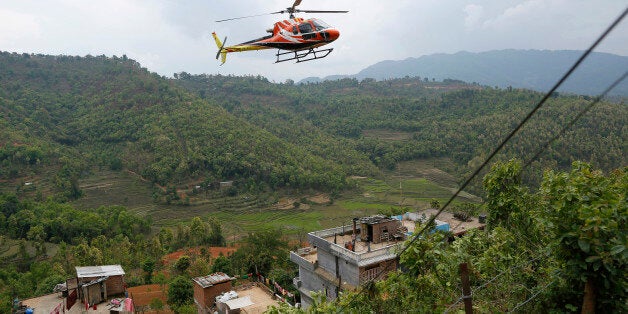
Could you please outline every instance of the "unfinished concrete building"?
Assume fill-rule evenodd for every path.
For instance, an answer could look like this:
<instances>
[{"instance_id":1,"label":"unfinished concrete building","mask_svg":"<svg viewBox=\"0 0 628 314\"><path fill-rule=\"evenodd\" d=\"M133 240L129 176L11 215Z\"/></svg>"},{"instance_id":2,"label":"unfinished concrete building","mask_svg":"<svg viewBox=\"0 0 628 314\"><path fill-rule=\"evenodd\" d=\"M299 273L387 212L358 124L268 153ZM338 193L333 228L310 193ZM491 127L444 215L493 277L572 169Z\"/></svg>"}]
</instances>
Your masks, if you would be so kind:
<instances>
[{"instance_id":1,"label":"unfinished concrete building","mask_svg":"<svg viewBox=\"0 0 628 314\"><path fill-rule=\"evenodd\" d=\"M414 232L414 222L397 220L380 215L360 218L354 218L352 224L308 233L308 240L311 246L290 253L290 260L299 265L299 277L294 278L294 283L300 292L302 305L305 308L312 304L314 291L326 295L329 300L335 299L341 290L352 290L366 282L396 269L398 264L395 253L398 246L402 244L409 232Z\"/></svg>"}]
</instances>

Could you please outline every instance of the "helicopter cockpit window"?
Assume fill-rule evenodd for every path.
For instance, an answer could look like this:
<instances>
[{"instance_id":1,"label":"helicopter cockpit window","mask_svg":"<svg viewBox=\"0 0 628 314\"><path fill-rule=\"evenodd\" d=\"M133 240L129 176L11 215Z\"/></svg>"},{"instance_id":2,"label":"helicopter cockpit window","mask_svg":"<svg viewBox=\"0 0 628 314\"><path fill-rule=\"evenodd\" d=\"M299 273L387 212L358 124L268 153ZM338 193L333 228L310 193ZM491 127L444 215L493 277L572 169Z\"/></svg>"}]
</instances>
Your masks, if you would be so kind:
<instances>
[{"instance_id":1,"label":"helicopter cockpit window","mask_svg":"<svg viewBox=\"0 0 628 314\"><path fill-rule=\"evenodd\" d=\"M293 26L293 33L294 35L298 34L298 30L296 26Z\"/></svg>"},{"instance_id":2,"label":"helicopter cockpit window","mask_svg":"<svg viewBox=\"0 0 628 314\"><path fill-rule=\"evenodd\" d=\"M313 19L312 22L314 25L315 29L319 31L322 30L326 29L331 27L331 26L320 20Z\"/></svg>"},{"instance_id":3,"label":"helicopter cockpit window","mask_svg":"<svg viewBox=\"0 0 628 314\"><path fill-rule=\"evenodd\" d=\"M312 26L308 23L303 23L299 25L299 29L302 34L305 33L311 33L313 31Z\"/></svg>"}]
</instances>

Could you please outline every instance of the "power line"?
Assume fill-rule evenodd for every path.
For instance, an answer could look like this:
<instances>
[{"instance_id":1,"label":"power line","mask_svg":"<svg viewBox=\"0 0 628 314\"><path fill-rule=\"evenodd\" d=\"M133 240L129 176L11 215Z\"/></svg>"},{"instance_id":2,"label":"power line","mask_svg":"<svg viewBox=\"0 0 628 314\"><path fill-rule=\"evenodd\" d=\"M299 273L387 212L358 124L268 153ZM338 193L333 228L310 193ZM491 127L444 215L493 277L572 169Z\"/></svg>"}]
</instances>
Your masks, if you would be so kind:
<instances>
[{"instance_id":1,"label":"power line","mask_svg":"<svg viewBox=\"0 0 628 314\"><path fill-rule=\"evenodd\" d=\"M450 310L459 303L463 300L463 296L462 296L459 298L452 304L443 312L444 314L449 313Z\"/></svg>"},{"instance_id":2,"label":"power line","mask_svg":"<svg viewBox=\"0 0 628 314\"><path fill-rule=\"evenodd\" d=\"M478 291L482 289L506 273L512 270L523 266L538 260L542 258L541 257L550 255L547 253L542 256L539 256L529 260L526 260L521 263L512 266L502 271L498 274L492 278L475 288L471 290L471 295L475 294ZM455 306L463 300L463 296L461 296L442 313L447 313Z\"/></svg>"},{"instance_id":3,"label":"power line","mask_svg":"<svg viewBox=\"0 0 628 314\"><path fill-rule=\"evenodd\" d=\"M540 259L540 258L544 256L539 256L535 258L530 260L527 260L522 263L512 266L505 270L504 270L483 284L473 289L472 288L472 293L475 293L477 291L482 289L498 278L500 277L507 272L533 262ZM550 254L546 254L544 255L548 255Z\"/></svg>"},{"instance_id":4,"label":"power line","mask_svg":"<svg viewBox=\"0 0 628 314\"><path fill-rule=\"evenodd\" d=\"M517 305L511 310L508 312L515 312L517 309L526 304L537 297L540 293L546 289L551 285L557 281L559 279L553 279L555 280L551 281L540 289L529 298L526 300L522 302Z\"/></svg>"},{"instance_id":5,"label":"power line","mask_svg":"<svg viewBox=\"0 0 628 314\"><path fill-rule=\"evenodd\" d=\"M581 56L561 78L545 95L517 126L506 137L488 157L457 190L439 210L435 215L431 216L427 223L426 222L419 232L415 234L408 244L397 254L395 260L397 259L411 247L413 243L419 239L429 226L433 224L436 219L453 201L484 168L505 145L531 118L545 103L554 93L570 76L588 56L624 18L628 13L628 6L598 38ZM384 267L370 282L377 280L388 267ZM362 294L364 285L355 295ZM340 312L347 306L341 307ZM349 304L354 300L352 299L346 304Z\"/></svg>"},{"instance_id":6,"label":"power line","mask_svg":"<svg viewBox=\"0 0 628 314\"><path fill-rule=\"evenodd\" d=\"M594 49L628 13L628 7L623 12L589 48L585 52L563 76L545 95L533 109L498 146L488 157L472 174L443 206L428 222L402 251L399 255L403 254L410 246L444 210L458 195L484 168L505 145L529 120L544 104L553 94L586 58Z\"/></svg>"}]
</instances>

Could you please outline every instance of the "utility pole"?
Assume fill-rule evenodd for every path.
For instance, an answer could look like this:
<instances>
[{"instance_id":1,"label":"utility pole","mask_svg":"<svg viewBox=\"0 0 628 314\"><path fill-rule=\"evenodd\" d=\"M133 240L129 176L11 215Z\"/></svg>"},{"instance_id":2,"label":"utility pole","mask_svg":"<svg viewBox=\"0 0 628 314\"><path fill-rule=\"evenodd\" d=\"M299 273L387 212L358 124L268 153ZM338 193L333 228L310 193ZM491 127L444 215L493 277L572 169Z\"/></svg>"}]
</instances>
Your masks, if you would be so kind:
<instances>
[{"instance_id":1,"label":"utility pole","mask_svg":"<svg viewBox=\"0 0 628 314\"><path fill-rule=\"evenodd\" d=\"M468 267L467 263L460 263L460 270L463 292L463 296L462 296L465 306L465 314L473 314L472 302L472 298L469 279L469 274Z\"/></svg>"}]
</instances>

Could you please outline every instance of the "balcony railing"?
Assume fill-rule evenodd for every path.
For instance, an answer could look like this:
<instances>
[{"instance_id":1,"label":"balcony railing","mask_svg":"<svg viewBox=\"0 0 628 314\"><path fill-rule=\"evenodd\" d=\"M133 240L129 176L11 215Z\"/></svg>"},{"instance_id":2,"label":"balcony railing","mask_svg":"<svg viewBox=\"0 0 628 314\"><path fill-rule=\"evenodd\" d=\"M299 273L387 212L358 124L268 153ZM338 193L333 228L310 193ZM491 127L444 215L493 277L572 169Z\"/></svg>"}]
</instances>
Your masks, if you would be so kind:
<instances>
[{"instance_id":1,"label":"balcony railing","mask_svg":"<svg viewBox=\"0 0 628 314\"><path fill-rule=\"evenodd\" d=\"M312 262L304 258L298 254L294 252L290 252L290 260L294 262L300 266L305 268L311 271L314 271L318 265L316 262Z\"/></svg>"},{"instance_id":2,"label":"balcony railing","mask_svg":"<svg viewBox=\"0 0 628 314\"><path fill-rule=\"evenodd\" d=\"M361 273L360 274L360 284L370 281L376 278L380 273L382 269L380 267L376 267L365 271Z\"/></svg>"},{"instance_id":3,"label":"balcony railing","mask_svg":"<svg viewBox=\"0 0 628 314\"><path fill-rule=\"evenodd\" d=\"M396 244L387 246L362 253L349 250L344 247L325 240L324 237L328 237L341 232L351 230L352 226L346 226L343 228L339 227L312 232L308 234L310 244L333 254L339 256L360 266L368 265L370 263L389 259L394 257L400 242Z\"/></svg>"}]
</instances>

